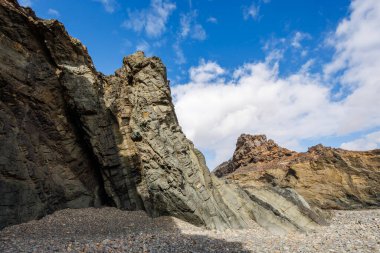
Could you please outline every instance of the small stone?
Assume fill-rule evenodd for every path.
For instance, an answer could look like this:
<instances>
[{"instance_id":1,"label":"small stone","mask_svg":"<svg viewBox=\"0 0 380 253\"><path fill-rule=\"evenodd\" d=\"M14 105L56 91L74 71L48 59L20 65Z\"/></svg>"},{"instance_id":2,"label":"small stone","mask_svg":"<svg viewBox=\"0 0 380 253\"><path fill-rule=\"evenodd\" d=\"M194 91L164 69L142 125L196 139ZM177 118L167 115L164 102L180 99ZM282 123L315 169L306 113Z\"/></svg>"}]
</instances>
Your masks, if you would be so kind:
<instances>
[{"instance_id":1,"label":"small stone","mask_svg":"<svg viewBox=\"0 0 380 253\"><path fill-rule=\"evenodd\" d=\"M131 138L132 140L137 142L142 141L142 137L140 133L136 131L131 134Z\"/></svg>"}]
</instances>

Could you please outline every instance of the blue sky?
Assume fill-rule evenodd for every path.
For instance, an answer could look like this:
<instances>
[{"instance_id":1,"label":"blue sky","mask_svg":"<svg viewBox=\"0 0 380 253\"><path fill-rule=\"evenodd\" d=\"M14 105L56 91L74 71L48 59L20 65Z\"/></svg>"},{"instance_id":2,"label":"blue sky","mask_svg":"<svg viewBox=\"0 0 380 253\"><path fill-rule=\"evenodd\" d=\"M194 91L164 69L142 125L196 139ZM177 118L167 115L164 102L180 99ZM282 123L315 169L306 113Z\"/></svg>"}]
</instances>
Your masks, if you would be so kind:
<instances>
[{"instance_id":1,"label":"blue sky","mask_svg":"<svg viewBox=\"0 0 380 253\"><path fill-rule=\"evenodd\" d=\"M222 65L229 68L234 68L244 62L259 60L265 58L266 52L264 47L269 41L285 37L292 37L297 32L307 33L311 37L304 40L305 45L311 49L311 53L318 53L316 49L324 38L324 34L332 31L340 20L348 14L349 0L338 0L334 1L324 0L293 0L287 1L273 0L243 1L211 0L155 1L162 3L173 4L175 8L169 8L165 30L157 36L144 32L126 28L123 24L130 18L129 14L144 10L151 11L151 0L106 0L102 1L88 0L30 0L24 2L29 3L40 17L59 19L65 26L71 35L81 40L88 48L98 70L106 74L112 74L119 66L123 56L134 52L138 48L143 48L148 55L156 55L163 59L168 68L170 80L175 83L188 80L187 70L198 63L201 58L217 61ZM181 38L182 27L181 22L185 16L189 16L191 29L198 26L205 35L190 36L197 31L191 30L186 38ZM286 64L284 72L291 71L302 62L297 59L292 59L292 64ZM183 52L184 59L179 59L176 52L176 42ZM249 8L258 9L257 14L249 14ZM300 57L294 52L289 51L289 57Z\"/></svg>"},{"instance_id":2,"label":"blue sky","mask_svg":"<svg viewBox=\"0 0 380 253\"><path fill-rule=\"evenodd\" d=\"M59 18L71 35L81 40L87 47L98 70L106 74L111 74L121 65L122 57L142 49L148 56L155 55L160 57L166 65L171 83L177 113L184 132L205 153L210 169L232 155L236 139L241 133L266 134L282 145L302 152L309 146L321 143L325 145L356 150L380 148L380 78L377 73L380 66L380 0L287 0L244 0L240 1L214 0L190 0L182 1L160 0L24 0L19 3L31 6L40 18Z\"/></svg>"}]
</instances>

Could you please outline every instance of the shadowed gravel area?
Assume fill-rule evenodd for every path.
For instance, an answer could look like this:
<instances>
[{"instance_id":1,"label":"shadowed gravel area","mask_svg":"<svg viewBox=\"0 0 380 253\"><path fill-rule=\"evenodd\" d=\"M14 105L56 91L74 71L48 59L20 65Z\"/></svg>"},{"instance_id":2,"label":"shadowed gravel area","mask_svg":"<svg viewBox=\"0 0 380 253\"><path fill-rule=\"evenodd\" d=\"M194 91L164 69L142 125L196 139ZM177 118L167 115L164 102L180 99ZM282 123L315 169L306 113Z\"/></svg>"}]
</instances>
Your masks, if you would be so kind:
<instances>
[{"instance_id":1,"label":"shadowed gravel area","mask_svg":"<svg viewBox=\"0 0 380 253\"><path fill-rule=\"evenodd\" d=\"M346 211L334 211L330 226L325 226L316 231L305 234L292 233L285 236L274 235L254 224L251 229L217 231L200 228L172 217L151 218L141 211L130 212L107 207L99 209L92 208L82 209L67 209L59 211L40 220L8 227L0 231L0 252L380 252L380 210Z\"/></svg>"}]
</instances>

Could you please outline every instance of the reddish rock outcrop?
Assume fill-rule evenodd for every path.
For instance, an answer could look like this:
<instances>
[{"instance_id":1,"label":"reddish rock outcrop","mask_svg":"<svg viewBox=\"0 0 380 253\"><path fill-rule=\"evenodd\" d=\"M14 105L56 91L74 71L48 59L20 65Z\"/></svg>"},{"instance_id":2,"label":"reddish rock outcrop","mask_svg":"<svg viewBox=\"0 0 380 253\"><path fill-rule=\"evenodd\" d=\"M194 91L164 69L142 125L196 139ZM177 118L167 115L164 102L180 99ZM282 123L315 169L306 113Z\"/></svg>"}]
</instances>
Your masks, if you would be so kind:
<instances>
[{"instance_id":1,"label":"reddish rock outcrop","mask_svg":"<svg viewBox=\"0 0 380 253\"><path fill-rule=\"evenodd\" d=\"M292 188L304 197L311 204L322 209L348 209L380 207L380 150L375 150L363 152L350 151L326 147L319 145L312 147L305 153L298 153L280 147L271 140L267 140L265 136L261 135L254 136L250 135L243 135L238 139L235 152L231 160L220 165L213 171L215 175L229 179L246 189L253 187L262 188L270 186L276 186L282 188Z\"/></svg>"},{"instance_id":2,"label":"reddish rock outcrop","mask_svg":"<svg viewBox=\"0 0 380 253\"><path fill-rule=\"evenodd\" d=\"M214 171L216 176L221 177L231 173L240 168L253 164L265 166L269 162L273 163L280 160L284 161L291 157L295 156L297 153L281 147L276 144L273 140L267 140L267 137L264 135L258 135L254 136L245 134L242 134L238 139L236 144L236 148L232 158L228 161L223 163L217 167Z\"/></svg>"}]
</instances>

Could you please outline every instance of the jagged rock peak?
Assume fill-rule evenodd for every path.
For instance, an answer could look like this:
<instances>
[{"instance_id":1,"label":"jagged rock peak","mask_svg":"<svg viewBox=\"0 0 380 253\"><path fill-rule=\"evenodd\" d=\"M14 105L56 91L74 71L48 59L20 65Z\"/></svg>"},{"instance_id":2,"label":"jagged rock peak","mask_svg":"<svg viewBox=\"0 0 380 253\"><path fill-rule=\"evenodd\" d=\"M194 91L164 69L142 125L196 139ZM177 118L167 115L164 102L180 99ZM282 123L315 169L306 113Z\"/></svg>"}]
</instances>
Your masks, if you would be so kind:
<instances>
[{"instance_id":1,"label":"jagged rock peak","mask_svg":"<svg viewBox=\"0 0 380 253\"><path fill-rule=\"evenodd\" d=\"M236 146L239 147L245 144L250 143L254 146L256 147L266 144L277 145L272 141L274 140L267 140L267 139L266 135L255 135L245 134L241 134L238 138Z\"/></svg>"},{"instance_id":2,"label":"jagged rock peak","mask_svg":"<svg viewBox=\"0 0 380 253\"><path fill-rule=\"evenodd\" d=\"M238 139L236 144L236 148L233 155L232 159L219 165L214 171L215 175L219 177L229 174L242 167L246 166L250 164L261 164L275 161L283 158L284 157L288 158L296 155L297 153L293 151L281 147L272 140L271 139L267 139L266 135L258 135L242 134Z\"/></svg>"},{"instance_id":3,"label":"jagged rock peak","mask_svg":"<svg viewBox=\"0 0 380 253\"><path fill-rule=\"evenodd\" d=\"M243 134L237 139L236 149L234 154L233 159L238 165L238 167L246 165L249 161L254 163L271 161L286 156L291 156L296 154L296 152L281 147L272 140L267 138L265 135L251 135Z\"/></svg>"}]
</instances>

